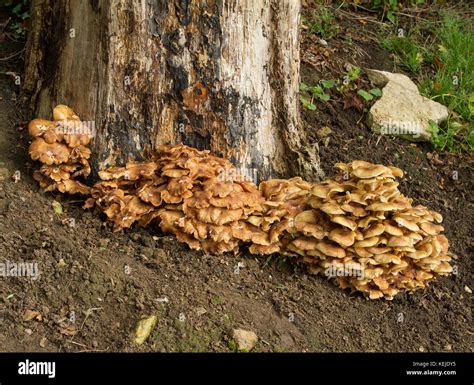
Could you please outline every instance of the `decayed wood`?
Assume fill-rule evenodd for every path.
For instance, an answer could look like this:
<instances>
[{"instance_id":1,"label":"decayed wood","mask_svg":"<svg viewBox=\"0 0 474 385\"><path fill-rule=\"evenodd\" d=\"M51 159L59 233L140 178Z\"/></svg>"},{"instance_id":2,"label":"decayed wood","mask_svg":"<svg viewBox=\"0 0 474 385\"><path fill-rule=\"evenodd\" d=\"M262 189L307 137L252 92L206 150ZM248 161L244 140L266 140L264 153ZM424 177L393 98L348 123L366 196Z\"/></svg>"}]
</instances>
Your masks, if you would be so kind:
<instances>
[{"instance_id":1,"label":"decayed wood","mask_svg":"<svg viewBox=\"0 0 474 385\"><path fill-rule=\"evenodd\" d=\"M304 131L299 123L298 104L299 66L299 25L300 3L295 0L172 1L100 0L32 0L32 24L27 46L27 59L23 95L38 116L49 117L52 106L62 103L72 106L82 119L96 122L97 135L93 144L93 167L96 171L105 166L123 162L129 157L139 157L146 145L181 142L200 149L207 148L250 172L255 169L259 180L274 176L300 175L311 181L320 176L319 159L314 148L307 145Z\"/></svg>"}]
</instances>

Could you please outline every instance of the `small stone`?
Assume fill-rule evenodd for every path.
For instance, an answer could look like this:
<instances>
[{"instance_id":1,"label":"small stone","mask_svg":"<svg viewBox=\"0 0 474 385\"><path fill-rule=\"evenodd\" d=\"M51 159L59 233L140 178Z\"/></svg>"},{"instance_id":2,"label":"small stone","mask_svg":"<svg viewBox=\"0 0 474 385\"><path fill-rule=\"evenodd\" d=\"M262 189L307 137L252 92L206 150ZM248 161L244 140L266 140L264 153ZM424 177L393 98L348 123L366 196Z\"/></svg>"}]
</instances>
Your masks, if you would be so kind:
<instances>
[{"instance_id":1,"label":"small stone","mask_svg":"<svg viewBox=\"0 0 474 385\"><path fill-rule=\"evenodd\" d=\"M45 348L48 340L47 339L46 337L42 337L39 344L41 346L39 347Z\"/></svg>"},{"instance_id":2,"label":"small stone","mask_svg":"<svg viewBox=\"0 0 474 385\"><path fill-rule=\"evenodd\" d=\"M98 342L95 340L92 341L92 346L95 348L99 347L98 346Z\"/></svg>"},{"instance_id":3,"label":"small stone","mask_svg":"<svg viewBox=\"0 0 474 385\"><path fill-rule=\"evenodd\" d=\"M328 46L328 42L327 41L323 39L319 39L318 42L321 46L326 47Z\"/></svg>"},{"instance_id":4,"label":"small stone","mask_svg":"<svg viewBox=\"0 0 474 385\"><path fill-rule=\"evenodd\" d=\"M244 352L248 352L252 350L255 346L258 340L258 336L254 332L241 329L235 329L233 332L233 338L237 345L238 350Z\"/></svg>"},{"instance_id":5,"label":"small stone","mask_svg":"<svg viewBox=\"0 0 474 385\"><path fill-rule=\"evenodd\" d=\"M27 328L24 330L25 334L30 335L33 333L32 329L28 328Z\"/></svg>"},{"instance_id":6,"label":"small stone","mask_svg":"<svg viewBox=\"0 0 474 385\"><path fill-rule=\"evenodd\" d=\"M424 347L421 346L421 348L420 346L418 350L421 352L424 352L425 351Z\"/></svg>"},{"instance_id":7,"label":"small stone","mask_svg":"<svg viewBox=\"0 0 474 385\"><path fill-rule=\"evenodd\" d=\"M467 293L472 294L472 289L466 285L464 288L464 289Z\"/></svg>"},{"instance_id":8,"label":"small stone","mask_svg":"<svg viewBox=\"0 0 474 385\"><path fill-rule=\"evenodd\" d=\"M12 181L13 179L14 183L18 183L21 179L21 172L18 170L17 170L13 173L12 177Z\"/></svg>"},{"instance_id":9,"label":"small stone","mask_svg":"<svg viewBox=\"0 0 474 385\"><path fill-rule=\"evenodd\" d=\"M195 310L196 314L199 316L201 316L207 313L207 310L203 307L197 307Z\"/></svg>"},{"instance_id":10,"label":"small stone","mask_svg":"<svg viewBox=\"0 0 474 385\"><path fill-rule=\"evenodd\" d=\"M451 344L446 344L444 349L447 351L452 351L452 347Z\"/></svg>"}]
</instances>

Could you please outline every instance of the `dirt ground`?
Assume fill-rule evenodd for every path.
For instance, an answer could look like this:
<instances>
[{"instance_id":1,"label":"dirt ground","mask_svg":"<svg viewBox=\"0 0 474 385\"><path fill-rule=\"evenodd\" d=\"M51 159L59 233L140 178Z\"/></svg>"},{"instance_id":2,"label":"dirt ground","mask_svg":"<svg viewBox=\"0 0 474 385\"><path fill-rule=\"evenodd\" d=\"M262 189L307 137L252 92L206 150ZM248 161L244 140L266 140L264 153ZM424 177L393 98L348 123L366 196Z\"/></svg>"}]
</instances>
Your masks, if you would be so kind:
<instances>
[{"instance_id":1,"label":"dirt ground","mask_svg":"<svg viewBox=\"0 0 474 385\"><path fill-rule=\"evenodd\" d=\"M31 176L36 165L27 156L28 137L23 127L28 118L16 103L19 88L8 71L21 72L21 56L0 63L0 262L36 262L40 271L39 279L18 278L0 278L0 351L230 351L232 329L241 328L256 332L259 338L255 351L380 352L417 351L473 351L472 295L465 291L465 286L474 289L472 264L474 241L472 237L473 210L473 157L434 152L430 145L415 145L393 138L375 136L365 125L363 112L345 108L337 101L324 105L316 111L302 111L304 123L313 135L314 145L318 144L324 171L331 176L334 162L359 159L397 166L405 170L406 176L401 182L401 190L418 204L423 204L442 213L457 273L434 282L427 289L396 296L393 301L378 300L372 301L340 289L324 278L310 275L277 259L256 258L245 254L213 256L193 251L157 230L136 228L120 233L112 233L99 218L81 209L81 201L40 191ZM343 36L352 35L351 46L341 36L330 40L329 53L321 51L311 37L305 35L302 44L302 80L308 83L339 73L347 62L366 68L394 69L391 59L363 29L371 26L359 25L348 19L341 21ZM146 343L139 347L131 341L138 319L153 314L158 315L158 322ZM4 40L0 52L0 56L5 57L21 49L21 45ZM22 320L26 310L39 311L40 319ZM328 138L320 139L316 134L324 125L332 128ZM61 202L65 213L56 215L52 207L53 200ZM22 179L16 183L9 177L18 169ZM323 65L318 65L318 53L324 58ZM75 226L70 226L69 218L75 219Z\"/></svg>"}]
</instances>

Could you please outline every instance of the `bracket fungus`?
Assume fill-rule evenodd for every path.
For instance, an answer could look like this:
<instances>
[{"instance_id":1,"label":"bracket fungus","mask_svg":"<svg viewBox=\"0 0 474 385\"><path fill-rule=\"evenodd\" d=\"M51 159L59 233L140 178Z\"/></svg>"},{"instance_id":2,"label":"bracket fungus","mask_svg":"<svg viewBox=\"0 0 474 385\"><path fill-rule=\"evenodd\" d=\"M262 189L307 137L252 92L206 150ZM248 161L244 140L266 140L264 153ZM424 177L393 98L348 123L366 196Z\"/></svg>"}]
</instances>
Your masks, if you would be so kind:
<instances>
[{"instance_id":1,"label":"bracket fungus","mask_svg":"<svg viewBox=\"0 0 474 385\"><path fill-rule=\"evenodd\" d=\"M89 175L90 137L54 131L57 123L35 118L27 128L34 140L30 147L30 157L43 163L42 167L34 173L34 177L45 190L87 195L84 208L95 207L105 215L115 231L131 226L135 223L157 227L164 232L172 233L191 248L214 254L229 252L237 253L244 246L251 254L262 255L282 253L308 266L309 273L324 274L335 281L341 288L361 292L371 299L384 298L391 299L399 292L425 287L429 281L451 272L447 238L442 234L441 215L423 206L413 206L412 200L399 192L397 178L404 175L401 169L357 160L347 164L337 163L338 175L319 183L309 183L298 177L263 181L258 186L239 174L230 161L184 145L159 145L146 161L128 163L124 166L116 166L99 172L100 180L90 188L74 178ZM69 107L60 105L53 110L53 117L65 127L81 121Z\"/></svg>"}]
</instances>

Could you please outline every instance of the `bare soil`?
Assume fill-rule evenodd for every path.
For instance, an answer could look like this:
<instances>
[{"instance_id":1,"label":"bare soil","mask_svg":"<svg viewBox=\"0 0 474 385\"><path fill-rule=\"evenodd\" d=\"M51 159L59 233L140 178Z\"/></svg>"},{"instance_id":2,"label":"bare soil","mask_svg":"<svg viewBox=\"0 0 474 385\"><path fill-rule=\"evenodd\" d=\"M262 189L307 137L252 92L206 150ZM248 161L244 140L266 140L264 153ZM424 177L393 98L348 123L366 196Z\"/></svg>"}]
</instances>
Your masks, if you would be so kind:
<instances>
[{"instance_id":1,"label":"bare soil","mask_svg":"<svg viewBox=\"0 0 474 385\"><path fill-rule=\"evenodd\" d=\"M393 301L372 301L340 289L322 277L311 275L276 258L256 258L246 254L214 256L192 251L172 238L154 229L134 228L121 233L112 233L97 216L81 209L81 202L74 198L42 193L30 176L36 166L27 156L28 137L23 126L29 117L17 106L18 89L8 71L22 72L21 54L15 60L0 61L0 169L7 177L0 181L0 262L37 262L41 275L35 280L24 278L0 278L0 351L230 351L230 340L234 327L255 331L260 338L255 351L384 351L473 351L472 295L465 291L465 286L474 289L472 264L473 252L472 225L474 221L473 197L473 158L463 154L454 155L434 152L430 145L414 145L394 138L374 136L365 125L364 113L351 108L344 110L341 100L319 105L317 111L302 111L304 123L312 133L313 145L319 144L323 169L331 176L333 163L360 159L401 167L406 173L400 188L418 204L426 205L442 213L457 272L433 283L426 289L396 296ZM371 25L359 24L350 18L338 20L342 29L338 36L328 41L329 55L320 54L325 65L315 65L318 53L311 58L314 64L302 63L302 80L309 84L341 74L346 61L364 68L393 69L390 57L369 37ZM132 338L137 320L153 314L158 315L158 322L147 342L141 346L133 345ZM22 48L4 38L0 51L0 57L6 57ZM301 56L305 58L307 47L316 47L312 37L304 34ZM40 320L23 321L26 309L41 313ZM330 127L329 141L318 137L316 133L324 126ZM54 199L62 204L65 213L57 215L51 207ZM16 183L9 177L16 169L21 172L21 180ZM74 217L75 227L70 227L66 221ZM351 45L347 43L347 33L352 35Z\"/></svg>"}]
</instances>

